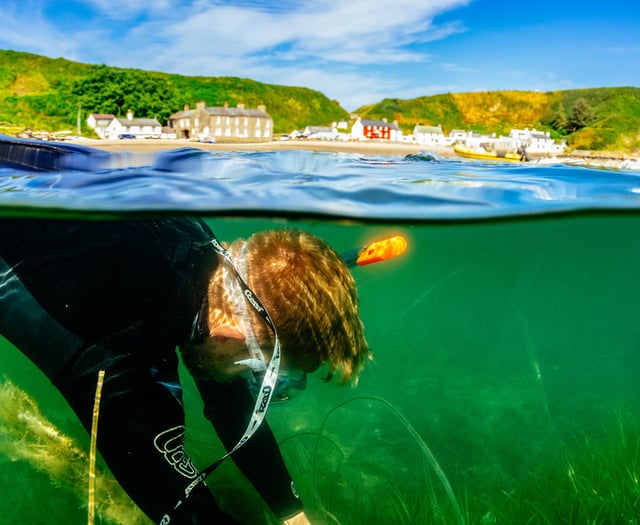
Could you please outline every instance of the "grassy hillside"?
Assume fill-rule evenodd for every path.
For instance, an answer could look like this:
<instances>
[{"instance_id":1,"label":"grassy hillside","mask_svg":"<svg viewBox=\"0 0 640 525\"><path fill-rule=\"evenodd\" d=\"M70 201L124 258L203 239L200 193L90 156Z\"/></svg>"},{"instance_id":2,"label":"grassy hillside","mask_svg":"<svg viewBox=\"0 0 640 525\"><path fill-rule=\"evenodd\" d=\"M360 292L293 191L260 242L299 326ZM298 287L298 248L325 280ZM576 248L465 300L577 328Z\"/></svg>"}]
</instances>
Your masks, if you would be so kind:
<instances>
[{"instance_id":1,"label":"grassy hillside","mask_svg":"<svg viewBox=\"0 0 640 525\"><path fill-rule=\"evenodd\" d=\"M407 100L386 99L376 104L360 108L357 112L364 118L397 120L404 132L410 132L417 123L428 125L441 125L446 133L453 129L468 129L484 133L507 134L511 128L534 128L550 132L555 138L565 138L570 146L576 149L613 150L635 152L640 151L640 88L620 87L547 92L505 91L446 94ZM562 113L569 121L578 99L583 99L591 111L591 117L580 129L571 129L570 125L561 126L556 118Z\"/></svg>"},{"instance_id":2,"label":"grassy hillside","mask_svg":"<svg viewBox=\"0 0 640 525\"><path fill-rule=\"evenodd\" d=\"M85 124L87 115L94 112L104 112L106 101L77 95L79 84L96 75L108 76L114 81L145 77L150 80L143 85L155 91L162 85L165 91L162 103L144 112L144 108L154 106L143 102L153 96L138 82L134 92L129 94L125 85L116 104L118 116L124 116L128 105L140 104L134 113L138 117L157 117L163 124L168 114L181 110L186 103L193 107L202 100L212 107L227 102L232 106L242 102L251 108L264 103L273 119L275 133L287 132L310 125L324 125L349 117L344 109L321 93L307 88L272 85L246 79L226 77L192 77L152 72L146 72L77 63L60 58L54 59L26 53L0 50L0 132L9 132L27 127L53 131L63 129L75 130L79 106L83 131L87 131Z\"/></svg>"},{"instance_id":3,"label":"grassy hillside","mask_svg":"<svg viewBox=\"0 0 640 525\"><path fill-rule=\"evenodd\" d=\"M19 128L30 127L54 130L70 127L75 121L77 110L76 105L67 96L71 80L81 75L85 65L62 59L52 59L40 56L10 51L0 51L0 128Z\"/></svg>"},{"instance_id":4,"label":"grassy hillside","mask_svg":"<svg viewBox=\"0 0 640 525\"><path fill-rule=\"evenodd\" d=\"M11 133L27 127L52 131L64 129L75 131L79 109L84 133L88 133L85 122L89 112L113 113L123 117L130 108L139 117L156 117L163 124L169 114L202 100L211 106L244 103L250 108L264 103L274 120L274 132L284 133L310 125L326 125L349 117L344 109L321 93L307 88L273 85L235 77L194 77L91 65L19 52L0 50L0 132ZM548 131L556 138L564 138L572 148L640 152L640 88L620 87L548 92L505 91L444 94L407 100L387 99L356 111L364 118L396 120L405 132L411 132L415 124L442 125L445 132L455 129L475 130L479 132L505 134L512 128L533 128ZM582 104L582 113L576 114L576 104Z\"/></svg>"}]
</instances>

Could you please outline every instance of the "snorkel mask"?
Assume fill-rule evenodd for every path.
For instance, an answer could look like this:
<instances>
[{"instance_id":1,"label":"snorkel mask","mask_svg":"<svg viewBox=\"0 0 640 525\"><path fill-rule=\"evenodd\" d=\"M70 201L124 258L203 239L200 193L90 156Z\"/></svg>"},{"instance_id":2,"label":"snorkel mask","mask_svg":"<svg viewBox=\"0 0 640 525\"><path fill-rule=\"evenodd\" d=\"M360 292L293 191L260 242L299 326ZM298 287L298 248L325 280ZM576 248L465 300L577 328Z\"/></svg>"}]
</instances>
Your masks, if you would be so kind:
<instances>
[{"instance_id":1,"label":"snorkel mask","mask_svg":"<svg viewBox=\"0 0 640 525\"><path fill-rule=\"evenodd\" d=\"M290 400L307 387L306 373L302 371L283 370L278 362L278 367L274 371L276 378L275 384L265 384L265 378L269 368L255 333L247 305L248 304L255 309L256 304L263 305L250 288L243 286L247 279L247 246L245 242L234 260L235 266L228 264L222 268L223 276L223 282L232 310L242 332L245 336L245 342L250 356L233 364L249 367L251 376L247 377L249 388L255 399L259 398L267 389L271 388L270 403ZM273 327L274 335L277 340L277 333ZM255 304L251 298L256 300Z\"/></svg>"}]
</instances>

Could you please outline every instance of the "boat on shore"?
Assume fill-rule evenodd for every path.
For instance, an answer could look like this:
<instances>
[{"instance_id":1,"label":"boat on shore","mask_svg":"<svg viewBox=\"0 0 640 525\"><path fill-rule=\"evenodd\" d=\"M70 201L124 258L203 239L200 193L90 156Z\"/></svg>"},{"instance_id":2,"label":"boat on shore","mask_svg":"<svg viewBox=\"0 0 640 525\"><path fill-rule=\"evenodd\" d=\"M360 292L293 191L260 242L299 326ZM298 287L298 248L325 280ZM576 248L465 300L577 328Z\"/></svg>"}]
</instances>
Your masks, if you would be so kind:
<instances>
[{"instance_id":1,"label":"boat on shore","mask_svg":"<svg viewBox=\"0 0 640 525\"><path fill-rule=\"evenodd\" d=\"M483 143L476 147L467 146L462 144L454 144L454 151L459 155L468 158L484 160L508 161L517 162L524 162L529 160L526 150L522 147L515 150L511 149L503 148L494 145L490 143Z\"/></svg>"}]
</instances>

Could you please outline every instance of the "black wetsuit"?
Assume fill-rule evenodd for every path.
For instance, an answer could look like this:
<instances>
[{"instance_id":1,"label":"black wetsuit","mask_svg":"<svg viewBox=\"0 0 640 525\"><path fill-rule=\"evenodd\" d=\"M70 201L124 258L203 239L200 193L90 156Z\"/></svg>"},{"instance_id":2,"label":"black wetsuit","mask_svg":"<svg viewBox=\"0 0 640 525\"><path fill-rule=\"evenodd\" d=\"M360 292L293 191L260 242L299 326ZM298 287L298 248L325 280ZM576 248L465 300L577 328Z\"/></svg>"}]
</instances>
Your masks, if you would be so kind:
<instances>
[{"instance_id":1,"label":"black wetsuit","mask_svg":"<svg viewBox=\"0 0 640 525\"><path fill-rule=\"evenodd\" d=\"M196 314L205 304L208 279L218 263L216 254L207 244L213 234L202 221L187 218L131 221L84 221L0 218L0 332L23 352L53 381L89 431L91 426L93 402L99 370L105 370L99 425L98 448L116 478L141 509L153 520L159 523L198 473L183 449L184 417L178 374L176 348L190 339ZM233 458L275 513L283 518L301 511L301 504L293 494L291 481L270 429L265 423L249 442L235 454ZM208 416L226 447L231 448L243 433L254 403L244 379L230 382L199 384ZM177 513L171 512L171 523L207 524L236 522L218 508L207 487L200 483Z\"/></svg>"}]
</instances>

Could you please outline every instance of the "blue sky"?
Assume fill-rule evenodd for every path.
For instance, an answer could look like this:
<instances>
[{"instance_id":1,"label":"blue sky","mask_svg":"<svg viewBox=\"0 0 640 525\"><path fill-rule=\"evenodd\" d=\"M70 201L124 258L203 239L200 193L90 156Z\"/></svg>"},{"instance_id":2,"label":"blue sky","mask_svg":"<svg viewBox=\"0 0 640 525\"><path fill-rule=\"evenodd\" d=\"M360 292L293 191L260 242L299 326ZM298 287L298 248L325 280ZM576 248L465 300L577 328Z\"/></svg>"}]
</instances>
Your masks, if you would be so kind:
<instances>
[{"instance_id":1,"label":"blue sky","mask_svg":"<svg viewBox=\"0 0 640 525\"><path fill-rule=\"evenodd\" d=\"M640 3L635 0L588 1L570 0L515 2L491 0L264 0L73 0L69 1L3 0L0 10L0 49L11 49L90 63L203 76L232 75L270 83L310 87L322 92L349 110L389 97L410 98L441 93L515 89L545 91L610 86L640 86Z\"/></svg>"}]
</instances>

